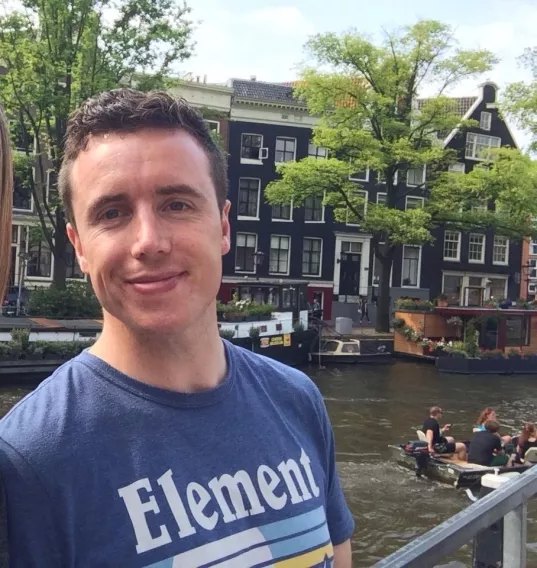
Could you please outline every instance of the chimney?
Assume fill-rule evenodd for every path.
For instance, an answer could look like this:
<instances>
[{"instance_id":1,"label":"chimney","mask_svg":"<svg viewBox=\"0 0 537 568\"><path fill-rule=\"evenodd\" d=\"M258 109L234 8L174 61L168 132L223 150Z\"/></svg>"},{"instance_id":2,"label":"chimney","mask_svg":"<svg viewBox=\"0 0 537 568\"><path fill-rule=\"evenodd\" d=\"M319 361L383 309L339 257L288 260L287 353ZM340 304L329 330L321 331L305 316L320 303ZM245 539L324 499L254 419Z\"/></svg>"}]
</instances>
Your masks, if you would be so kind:
<instances>
[{"instance_id":1,"label":"chimney","mask_svg":"<svg viewBox=\"0 0 537 568\"><path fill-rule=\"evenodd\" d=\"M206 84L207 82L207 77L206 73L203 77L203 83Z\"/></svg>"},{"instance_id":2,"label":"chimney","mask_svg":"<svg viewBox=\"0 0 537 568\"><path fill-rule=\"evenodd\" d=\"M257 79L255 75L252 75L250 78L251 81L255 82Z\"/></svg>"}]
</instances>

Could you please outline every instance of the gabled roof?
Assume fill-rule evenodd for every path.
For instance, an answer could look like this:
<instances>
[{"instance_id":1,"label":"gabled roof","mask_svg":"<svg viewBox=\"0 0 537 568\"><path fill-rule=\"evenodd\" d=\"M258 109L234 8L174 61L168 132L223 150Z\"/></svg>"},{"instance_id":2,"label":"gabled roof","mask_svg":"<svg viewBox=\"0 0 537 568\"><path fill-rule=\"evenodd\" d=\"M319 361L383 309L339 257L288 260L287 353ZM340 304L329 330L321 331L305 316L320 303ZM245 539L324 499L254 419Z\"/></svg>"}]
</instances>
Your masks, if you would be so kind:
<instances>
[{"instance_id":1,"label":"gabled roof","mask_svg":"<svg viewBox=\"0 0 537 568\"><path fill-rule=\"evenodd\" d=\"M293 94L293 87L288 84L263 82L254 80L231 79L231 85L233 92L233 96L240 99L247 99L266 103L268 102L305 107L306 104L296 99Z\"/></svg>"}]
</instances>

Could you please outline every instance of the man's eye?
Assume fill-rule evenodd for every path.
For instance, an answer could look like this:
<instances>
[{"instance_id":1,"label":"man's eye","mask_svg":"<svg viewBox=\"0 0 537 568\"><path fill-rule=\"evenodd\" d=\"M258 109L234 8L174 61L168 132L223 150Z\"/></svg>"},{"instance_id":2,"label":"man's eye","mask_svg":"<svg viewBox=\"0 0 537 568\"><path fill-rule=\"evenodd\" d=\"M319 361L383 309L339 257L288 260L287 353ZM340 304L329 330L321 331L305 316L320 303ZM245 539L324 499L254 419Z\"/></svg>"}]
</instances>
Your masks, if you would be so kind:
<instances>
[{"instance_id":1,"label":"man's eye","mask_svg":"<svg viewBox=\"0 0 537 568\"><path fill-rule=\"evenodd\" d=\"M113 220L117 219L120 215L120 211L117 209L110 209L106 211L105 211L103 215L103 218L107 220Z\"/></svg>"},{"instance_id":2,"label":"man's eye","mask_svg":"<svg viewBox=\"0 0 537 568\"><path fill-rule=\"evenodd\" d=\"M183 202L177 201L169 204L168 207L173 211L183 211L188 208L188 205Z\"/></svg>"}]
</instances>

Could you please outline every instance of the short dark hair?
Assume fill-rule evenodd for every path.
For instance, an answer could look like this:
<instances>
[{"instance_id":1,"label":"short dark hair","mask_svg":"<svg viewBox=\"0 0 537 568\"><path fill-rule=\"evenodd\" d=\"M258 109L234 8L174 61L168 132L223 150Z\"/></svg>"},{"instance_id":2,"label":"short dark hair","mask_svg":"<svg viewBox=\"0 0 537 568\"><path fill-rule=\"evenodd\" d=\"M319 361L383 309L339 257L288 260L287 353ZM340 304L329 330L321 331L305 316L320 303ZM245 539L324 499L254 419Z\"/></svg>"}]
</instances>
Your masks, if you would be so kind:
<instances>
[{"instance_id":1,"label":"short dark hair","mask_svg":"<svg viewBox=\"0 0 537 568\"><path fill-rule=\"evenodd\" d=\"M500 428L500 424L495 420L486 420L484 424L485 429L490 432L492 433L496 433L498 432Z\"/></svg>"},{"instance_id":2,"label":"short dark hair","mask_svg":"<svg viewBox=\"0 0 537 568\"><path fill-rule=\"evenodd\" d=\"M443 413L443 410L438 406L434 406L430 408L430 416L435 416Z\"/></svg>"},{"instance_id":3,"label":"short dark hair","mask_svg":"<svg viewBox=\"0 0 537 568\"><path fill-rule=\"evenodd\" d=\"M207 154L210 163L211 175L215 187L217 201L221 211L224 206L228 195L227 166L225 155L215 142L202 115L183 98L175 98L164 92L143 92L128 88L122 88L105 92L86 100L70 117L67 126L63 159L58 181L59 190L67 219L74 224L71 177L72 165L80 153L86 149L91 136L122 132L127 133L152 128L167 130L184 130L194 137Z\"/></svg>"}]
</instances>

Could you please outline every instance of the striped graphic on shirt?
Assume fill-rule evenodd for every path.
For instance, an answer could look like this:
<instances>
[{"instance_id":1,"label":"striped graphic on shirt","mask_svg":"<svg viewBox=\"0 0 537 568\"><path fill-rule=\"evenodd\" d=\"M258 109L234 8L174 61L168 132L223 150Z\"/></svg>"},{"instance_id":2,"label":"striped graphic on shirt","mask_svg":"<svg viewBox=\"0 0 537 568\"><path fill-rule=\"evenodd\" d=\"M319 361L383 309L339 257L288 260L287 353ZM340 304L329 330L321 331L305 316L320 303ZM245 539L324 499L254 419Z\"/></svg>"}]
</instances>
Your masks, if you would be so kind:
<instances>
[{"instance_id":1,"label":"striped graphic on shirt","mask_svg":"<svg viewBox=\"0 0 537 568\"><path fill-rule=\"evenodd\" d=\"M145 568L267 568L271 567L278 568L328 568L333 566L333 550L327 525L324 508L322 506L310 512L241 532L198 547L153 564Z\"/></svg>"}]
</instances>

